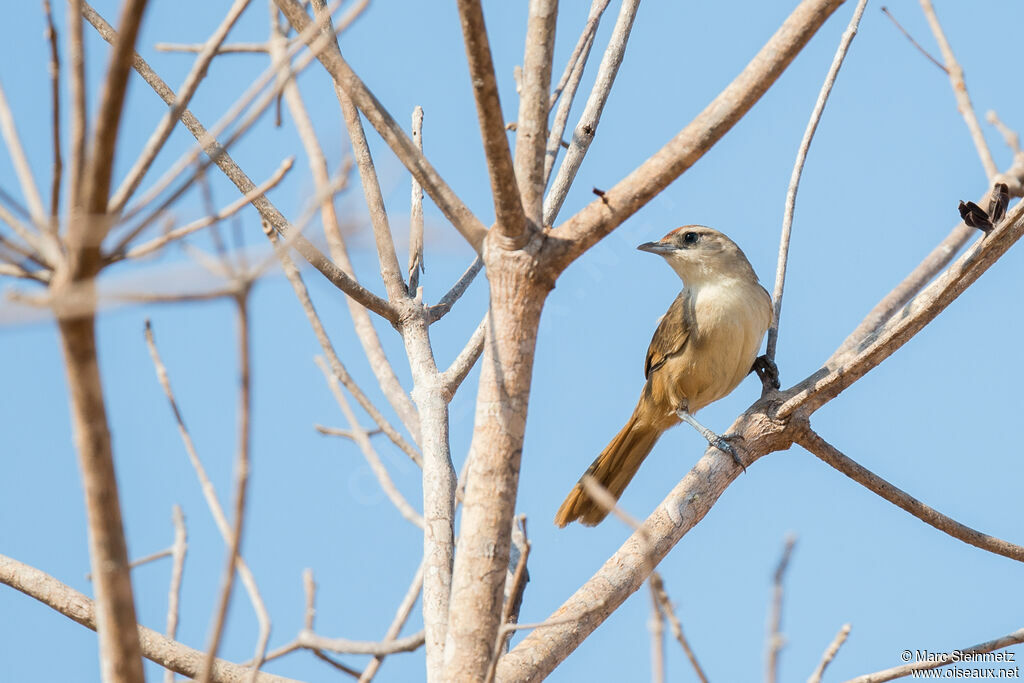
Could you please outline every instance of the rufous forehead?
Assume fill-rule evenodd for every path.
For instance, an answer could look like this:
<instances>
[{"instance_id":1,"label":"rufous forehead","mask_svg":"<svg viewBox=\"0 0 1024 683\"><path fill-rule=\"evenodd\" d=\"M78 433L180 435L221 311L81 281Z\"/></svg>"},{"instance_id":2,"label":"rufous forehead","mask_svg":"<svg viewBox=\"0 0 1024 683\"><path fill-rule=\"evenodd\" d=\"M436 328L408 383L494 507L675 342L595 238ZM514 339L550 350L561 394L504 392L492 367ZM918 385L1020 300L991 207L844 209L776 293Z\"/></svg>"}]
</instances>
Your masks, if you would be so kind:
<instances>
[{"instance_id":1,"label":"rufous forehead","mask_svg":"<svg viewBox=\"0 0 1024 683\"><path fill-rule=\"evenodd\" d=\"M686 232L693 231L696 229L700 229L704 227L699 225L685 225L672 230L663 237L662 240L666 240L671 238L679 234Z\"/></svg>"}]
</instances>

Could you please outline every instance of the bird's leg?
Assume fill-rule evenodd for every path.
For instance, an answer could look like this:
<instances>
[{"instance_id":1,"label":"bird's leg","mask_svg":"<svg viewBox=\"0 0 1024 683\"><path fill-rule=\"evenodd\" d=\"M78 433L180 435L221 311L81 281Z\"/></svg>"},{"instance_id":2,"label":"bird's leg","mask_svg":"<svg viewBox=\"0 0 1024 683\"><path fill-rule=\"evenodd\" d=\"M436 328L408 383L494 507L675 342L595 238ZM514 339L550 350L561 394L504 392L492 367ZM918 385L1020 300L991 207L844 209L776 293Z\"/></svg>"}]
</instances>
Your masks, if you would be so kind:
<instances>
[{"instance_id":1,"label":"bird's leg","mask_svg":"<svg viewBox=\"0 0 1024 683\"><path fill-rule=\"evenodd\" d=\"M734 449L723 437L718 435L714 432L697 421L684 407L676 411L676 415L684 422L690 425L708 441L708 443L721 451L730 455L736 464L745 472L745 466Z\"/></svg>"},{"instance_id":2,"label":"bird's leg","mask_svg":"<svg viewBox=\"0 0 1024 683\"><path fill-rule=\"evenodd\" d=\"M766 392L769 388L776 390L780 389L779 371L776 364L767 355L763 355L756 358L750 372L756 372Z\"/></svg>"}]
</instances>

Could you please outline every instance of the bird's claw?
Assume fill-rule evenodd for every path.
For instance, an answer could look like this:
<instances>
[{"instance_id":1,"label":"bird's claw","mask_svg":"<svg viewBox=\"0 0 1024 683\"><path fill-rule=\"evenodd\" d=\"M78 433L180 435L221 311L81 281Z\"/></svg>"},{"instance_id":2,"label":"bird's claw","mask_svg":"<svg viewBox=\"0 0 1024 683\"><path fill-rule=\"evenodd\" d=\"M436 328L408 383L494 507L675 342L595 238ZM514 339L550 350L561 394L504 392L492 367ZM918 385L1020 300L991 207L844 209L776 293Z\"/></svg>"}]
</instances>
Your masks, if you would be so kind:
<instances>
[{"instance_id":1,"label":"bird's claw","mask_svg":"<svg viewBox=\"0 0 1024 683\"><path fill-rule=\"evenodd\" d=\"M765 389L770 388L777 390L781 387L778 368L774 361L766 355L762 355L755 359L752 369L757 374Z\"/></svg>"},{"instance_id":2,"label":"bird's claw","mask_svg":"<svg viewBox=\"0 0 1024 683\"><path fill-rule=\"evenodd\" d=\"M697 421L686 409L678 409L675 414L683 421L689 424L698 431L709 444L722 452L730 455L735 463L745 472L746 470L745 466L734 449L729 442Z\"/></svg>"},{"instance_id":3,"label":"bird's claw","mask_svg":"<svg viewBox=\"0 0 1024 683\"><path fill-rule=\"evenodd\" d=\"M745 474L746 470L745 466L738 454L731 444L722 437L718 435L715 439L710 441L711 445L712 445L719 450L730 455L736 465L740 467Z\"/></svg>"}]
</instances>

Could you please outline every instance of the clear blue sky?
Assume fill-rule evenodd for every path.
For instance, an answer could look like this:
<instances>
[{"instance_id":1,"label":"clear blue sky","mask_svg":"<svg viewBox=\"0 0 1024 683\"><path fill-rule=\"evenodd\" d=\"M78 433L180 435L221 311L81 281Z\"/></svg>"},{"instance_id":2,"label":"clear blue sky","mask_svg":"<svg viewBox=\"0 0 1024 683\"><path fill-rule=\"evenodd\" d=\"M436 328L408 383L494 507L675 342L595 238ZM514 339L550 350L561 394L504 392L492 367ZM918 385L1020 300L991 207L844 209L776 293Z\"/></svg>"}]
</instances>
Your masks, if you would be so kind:
<instances>
[{"instance_id":1,"label":"clear blue sky","mask_svg":"<svg viewBox=\"0 0 1024 683\"><path fill-rule=\"evenodd\" d=\"M738 479L703 522L674 549L660 568L692 645L713 681L759 680L772 573L787 532L800 538L787 576L781 680L804 680L841 624L852 623L852 634L827 675L833 681L900 663L902 649L952 650L1020 628L1022 567L939 534L796 448L766 457ZM698 164L566 272L549 298L541 328L518 500L534 545L522 620L541 621L598 568L630 532L617 522L558 530L550 522L566 491L629 415L642 384L642 361L653 327L679 289L674 273L634 247L684 223L703 223L722 229L741 245L770 289L790 165L818 90L853 6L847 2L748 116ZM801 184L779 350L784 387L812 373L874 304L955 225L957 200L979 198L988 185L943 73L921 57L871 3L825 114ZM258 286L253 304L255 424L251 501L244 550L275 621L271 647L290 641L302 623L302 568L313 567L320 586L317 629L323 635L380 639L419 561L420 537L385 500L355 446L316 435L312 424L345 425L311 357L319 350L286 282L276 274ZM982 531L1022 543L1020 414L1021 254L1013 250L931 326L812 419L820 433L856 460L938 509ZM102 316L98 331L130 552L136 558L171 544L171 504L184 506L190 537L179 638L195 648L205 645L224 554L142 343L143 320L150 316L187 422L223 501L230 491L235 435L235 357L229 304L118 308ZM737 2L727 17L717 3L650 2L641 6L624 63L593 145L561 215L566 218L658 149L731 80L776 29L795 2ZM54 325L0 302L0 458L0 550L89 593L86 529L78 468L71 442L63 371ZM377 0L341 42L349 62L400 122L422 104L428 157L485 223L493 216L455 4ZM1024 98L1011 76L1024 6L1010 2L958 3L936 2L980 114L993 107L1011 127L1024 128ZM98 681L95 634L11 589L0 588L0 680ZM47 189L51 158L43 19L37 3L11 3L0 26L0 74L38 180ZM630 599L555 672L552 681L649 679L648 594ZM154 51L154 43L205 41L227 3L152 2L139 42L141 52L174 87L182 81L191 58ZM298 155L295 171L270 196L290 217L299 215L312 187L295 133L266 120L239 144L232 154L254 179L265 179L288 155ZM701 455L701 437L682 427L663 437L621 502L643 518ZM521 60L526 3L487 2L484 6L508 120L518 111L511 74ZM471 251L428 202L426 297L435 301L471 260ZM192 108L209 126L266 65L260 56L219 57ZM339 294L308 269L309 283L341 354L362 386L378 397ZM137 77L132 79L115 177L120 180L160 116L161 103ZM299 80L333 164L346 154L345 136L329 82L317 66ZM483 278L433 332L440 361L452 359L485 309ZM134 571L141 622L162 631L170 563L164 560ZM404 235L409 176L377 140L373 145L396 232ZM354 227L352 255L366 285L383 294L357 191L339 201ZM239 588L221 655L238 662L251 656L257 633L252 610ZM471 434L475 372L453 405L451 443L457 468L462 464ZM702 412L702 421L720 431L759 394L750 378L730 396ZM555 67L559 73L581 29L589 2L564 0ZM295 654L266 668L305 680L333 680L335 673L308 654ZM418 470L382 443L381 451L402 491L419 507ZM377 678L383 682L422 679L422 653L389 657ZM891 9L924 46L937 52L917 3L902 2ZM229 40L262 40L266 34L266 8L256 1ZM107 49L87 26L90 86L101 78ZM410 377L396 333L378 326L405 386ZM693 677L672 641L666 644L670 681ZM184 287L196 273L152 264L156 276ZM158 164L168 166L192 139L179 129ZM263 247L256 213L241 213L247 242ZM139 271L122 267L105 275L112 286L134 286ZM1005 168L1011 156L994 129L984 127L996 159ZM203 214L199 199L191 195L174 210L181 221ZM7 155L0 154L0 188L18 189ZM217 177L213 186L220 206L237 198L235 189ZM618 6L611 4L594 49L602 51ZM103 0L96 8L113 22L117 3ZM583 81L590 88L597 55ZM175 249L163 262L185 261ZM404 633L420 628L417 613Z\"/></svg>"}]
</instances>

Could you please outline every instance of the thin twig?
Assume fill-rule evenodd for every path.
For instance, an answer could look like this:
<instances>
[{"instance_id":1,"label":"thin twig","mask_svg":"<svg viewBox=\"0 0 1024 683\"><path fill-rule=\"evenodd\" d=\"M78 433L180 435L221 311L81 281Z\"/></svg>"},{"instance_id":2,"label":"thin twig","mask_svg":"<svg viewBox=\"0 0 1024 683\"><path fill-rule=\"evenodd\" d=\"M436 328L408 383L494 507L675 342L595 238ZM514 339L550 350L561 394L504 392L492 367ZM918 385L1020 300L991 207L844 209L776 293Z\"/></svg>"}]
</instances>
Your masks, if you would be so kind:
<instances>
[{"instance_id":1,"label":"thin twig","mask_svg":"<svg viewBox=\"0 0 1024 683\"><path fill-rule=\"evenodd\" d=\"M799 409L810 413L837 396L854 382L894 353L913 336L936 317L973 283L1024 235L1024 203L1017 203L1007 214L997 227L985 238L977 242L906 305L898 316L894 316L848 350L844 347L835 352L823 368L795 386L788 392L788 397L776 412L777 419L785 419Z\"/></svg>"},{"instance_id":2,"label":"thin twig","mask_svg":"<svg viewBox=\"0 0 1024 683\"><path fill-rule=\"evenodd\" d=\"M210 680L214 660L220 645L233 587L236 567L240 554L247 498L250 463L250 443L251 431L250 414L251 404L250 381L251 368L250 361L250 324L248 312L248 286L244 286L236 298L238 324L239 372L239 442L235 470L234 522L228 545L227 560L216 609L210 642L207 649L207 656L200 679L201 683ZM255 669L259 668L262 662L258 654Z\"/></svg>"},{"instance_id":3,"label":"thin twig","mask_svg":"<svg viewBox=\"0 0 1024 683\"><path fill-rule=\"evenodd\" d=\"M525 584L527 573L526 569L531 547L525 531L526 527L525 516L521 515L517 521L521 526L524 541L509 588L507 592L508 596L503 605L500 624L505 625L514 624L513 614L517 597L521 597L521 593ZM499 629L498 635L495 641L491 659L485 683L493 682L498 661L501 655L506 649L507 640L512 634L512 630L504 631Z\"/></svg>"},{"instance_id":4,"label":"thin twig","mask_svg":"<svg viewBox=\"0 0 1024 683\"><path fill-rule=\"evenodd\" d=\"M190 433L187 428L170 384L168 373L157 349L150 321L147 319L144 332L145 341L152 360L158 381L168 401L187 455L196 475L207 506L224 543L230 544L232 529L217 496L215 489L199 457ZM252 604L259 626L259 637L254 661L258 662L263 660L270 632L270 619L254 577L243 557L239 555L236 560L239 576Z\"/></svg>"},{"instance_id":5,"label":"thin twig","mask_svg":"<svg viewBox=\"0 0 1024 683\"><path fill-rule=\"evenodd\" d=\"M354 440L354 432L350 430L329 427L317 424L313 426L318 432L324 435L340 437ZM370 429L370 430L365 429L361 430L368 436L371 436L383 433L380 428Z\"/></svg>"},{"instance_id":6,"label":"thin twig","mask_svg":"<svg viewBox=\"0 0 1024 683\"><path fill-rule=\"evenodd\" d=\"M597 25L596 20L592 25L589 20L581 38L583 51L571 65L572 69L566 73L569 77L565 87L564 97L560 97L549 134L545 152L544 181L545 188L551 176L560 148L569 145L562 140L574 100L595 38ZM594 11L599 8L601 12L610 0L594 0L591 11L591 17L594 17ZM596 19L600 18L599 12Z\"/></svg>"},{"instance_id":7,"label":"thin twig","mask_svg":"<svg viewBox=\"0 0 1024 683\"><path fill-rule=\"evenodd\" d=\"M175 504L172 509L172 520L175 530L174 541L172 547L172 569L168 595L168 607L165 631L166 636L173 641L176 637L179 617L179 609L184 563L187 551L187 534L183 514L180 506ZM174 683L174 671L166 670L164 678L164 683Z\"/></svg>"},{"instance_id":8,"label":"thin twig","mask_svg":"<svg viewBox=\"0 0 1024 683\"><path fill-rule=\"evenodd\" d=\"M51 222L45 210L15 125L15 121L2 86L0 86L0 133L7 148L12 165L19 180L23 196L28 204L28 210L36 229L22 228L20 222L8 222L21 239L46 258L48 264L56 263L57 254L55 245L42 238L35 230L41 229L47 229Z\"/></svg>"},{"instance_id":9,"label":"thin twig","mask_svg":"<svg viewBox=\"0 0 1024 683\"><path fill-rule=\"evenodd\" d=\"M409 617L422 590L423 584L423 565L422 561L411 583L396 612L395 616L386 633L383 642L389 642L397 638ZM382 664L384 655L376 655L370 662L364 670L359 679L359 683L370 683Z\"/></svg>"},{"instance_id":10,"label":"thin twig","mask_svg":"<svg viewBox=\"0 0 1024 683\"><path fill-rule=\"evenodd\" d=\"M147 141L142 151L111 198L109 210L113 213L120 213L136 190L171 134L181 115L186 109L193 96L207 73L209 66L227 35L249 4L251 0L234 0L223 19L198 54L178 93L175 101L161 119Z\"/></svg>"},{"instance_id":11,"label":"thin twig","mask_svg":"<svg viewBox=\"0 0 1024 683\"><path fill-rule=\"evenodd\" d=\"M76 622L92 630L97 629L97 606L94 601L41 571L0 554L0 584L7 585L37 600ZM143 655L159 665L189 678L197 678L204 653L170 639L159 633L140 625L136 627ZM213 683L241 683L249 678L251 671L240 665L219 659L215 662ZM258 671L256 683L300 683L291 679Z\"/></svg>"},{"instance_id":12,"label":"thin twig","mask_svg":"<svg viewBox=\"0 0 1024 683\"><path fill-rule=\"evenodd\" d=\"M917 662L896 667L850 679L844 683L881 683L910 675L914 672L933 669L940 667L953 662L953 653L959 653L964 655L988 653L1024 642L1024 629L1020 629L999 638L966 648L959 648L951 650L932 661Z\"/></svg>"},{"instance_id":13,"label":"thin twig","mask_svg":"<svg viewBox=\"0 0 1024 683\"><path fill-rule=\"evenodd\" d=\"M447 396L453 396L470 371L481 356L486 338L486 333L488 326L489 316L485 314L463 349L449 367L440 375L442 392Z\"/></svg>"},{"instance_id":14,"label":"thin twig","mask_svg":"<svg viewBox=\"0 0 1024 683\"><path fill-rule=\"evenodd\" d=\"M194 176L181 185L187 189L210 163L214 163L255 124L276 100L285 84L300 74L314 62L316 50L323 50L329 41L324 37L312 43L309 49L292 61L293 57L302 49L304 43L296 42L272 57L271 63L232 104L209 130L200 124L192 112L185 108L179 119L196 139L197 143L178 159L122 216L123 221L129 220L154 201L187 169L195 167L197 161L205 151L209 161L201 164ZM178 97L140 56L136 55L134 66L139 73L168 106L173 106ZM111 41L116 34L97 12L86 4L85 16L105 40ZM217 139L246 112L248 107L249 113L223 141ZM268 92L262 92L270 83L276 83ZM334 0L332 7L338 6L342 0Z\"/></svg>"},{"instance_id":15,"label":"thin twig","mask_svg":"<svg viewBox=\"0 0 1024 683\"><path fill-rule=\"evenodd\" d=\"M403 638L381 642L373 641L357 641L341 638L328 638L306 631L301 632L297 641L302 648L325 650L341 654L356 654L381 656L404 652L410 652L418 649L426 642L423 630Z\"/></svg>"},{"instance_id":16,"label":"thin twig","mask_svg":"<svg viewBox=\"0 0 1024 683\"><path fill-rule=\"evenodd\" d=\"M478 255L463 274L453 285L449 291L433 306L429 306L429 322L434 323L450 311L453 306L463 295L483 267L483 259Z\"/></svg>"},{"instance_id":17,"label":"thin twig","mask_svg":"<svg viewBox=\"0 0 1024 683\"><path fill-rule=\"evenodd\" d=\"M914 47L946 74L949 75L949 70L938 60L919 44L904 28L895 18L890 12L887 7L883 6L881 10Z\"/></svg>"},{"instance_id":18,"label":"thin twig","mask_svg":"<svg viewBox=\"0 0 1024 683\"><path fill-rule=\"evenodd\" d=\"M314 184L322 198L320 205L321 219L331 257L339 268L356 278L349 256L334 202L318 190L329 185L328 165L297 83L290 79L283 89L283 95L306 154ZM409 396L400 383L384 350L379 336L366 309L350 297L345 299L357 336L376 379L386 399L415 441L420 436L419 416ZM280 24L279 13L275 6L271 13L271 32L269 42L272 56L283 50L284 32ZM360 9L357 5L348 15Z\"/></svg>"},{"instance_id":19,"label":"thin twig","mask_svg":"<svg viewBox=\"0 0 1024 683\"><path fill-rule=\"evenodd\" d=\"M1018 133L1003 123L994 110L989 110L986 115L987 122L996 127L1015 156L1021 154L1020 137Z\"/></svg>"},{"instance_id":20,"label":"thin twig","mask_svg":"<svg viewBox=\"0 0 1024 683\"><path fill-rule=\"evenodd\" d=\"M294 157L285 159L272 176L251 191L220 210L144 243L124 251L132 239L145 227L145 222L123 238L119 244L113 248L110 261L138 258L155 252L172 242L183 238L197 231L219 222L235 214L256 199L278 185L293 167Z\"/></svg>"},{"instance_id":21,"label":"thin twig","mask_svg":"<svg viewBox=\"0 0 1024 683\"><path fill-rule=\"evenodd\" d=\"M349 137L352 153L363 187L365 203L368 211L377 249L381 275L386 289L389 301L396 302L406 298L409 294L401 274L393 237L378 177L358 109L346 92L339 84L335 83L335 91ZM340 57L340 50L326 5L326 0L311 0L318 21L322 23L322 31L331 39L326 51L334 52Z\"/></svg>"},{"instance_id":22,"label":"thin twig","mask_svg":"<svg viewBox=\"0 0 1024 683\"><path fill-rule=\"evenodd\" d=\"M215 53L219 55L237 53L264 53L268 52L268 47L266 43L232 43L221 45ZM156 43L153 48L158 51L165 52L196 53L201 51L206 47L206 43L183 44L175 43Z\"/></svg>"},{"instance_id":23,"label":"thin twig","mask_svg":"<svg viewBox=\"0 0 1024 683\"><path fill-rule=\"evenodd\" d=\"M659 572L652 572L648 582L651 587L653 597L658 602L660 609L668 620L673 634L693 668L698 680L702 683L708 683L707 677L699 663L693 650L684 635L680 621L676 615L664 585L664 582Z\"/></svg>"},{"instance_id":24,"label":"thin twig","mask_svg":"<svg viewBox=\"0 0 1024 683\"><path fill-rule=\"evenodd\" d=\"M554 109L568 83L572 73L576 70L581 60L585 64L595 34L601 18L610 1L611 0L592 0L586 23L582 32L568 60L558 83L552 92L549 104L549 112Z\"/></svg>"},{"instance_id":25,"label":"thin twig","mask_svg":"<svg viewBox=\"0 0 1024 683\"><path fill-rule=\"evenodd\" d=\"M769 620L766 650L765 683L775 683L778 677L779 656L785 644L785 638L781 631L782 611L784 603L784 578L796 541L795 536L789 535L786 539L781 557L774 573L773 588L773 595Z\"/></svg>"},{"instance_id":26,"label":"thin twig","mask_svg":"<svg viewBox=\"0 0 1024 683\"><path fill-rule=\"evenodd\" d=\"M623 0L615 25L600 64L597 78L573 135L572 140L544 203L543 216L543 225L553 225L558 214L592 141L623 57L640 0Z\"/></svg>"},{"instance_id":27,"label":"thin twig","mask_svg":"<svg viewBox=\"0 0 1024 683\"><path fill-rule=\"evenodd\" d=\"M18 133L14 118L2 87L0 87L0 132L6 145L9 156L33 221L39 228L48 224L47 218L48 214L44 206Z\"/></svg>"},{"instance_id":28,"label":"thin twig","mask_svg":"<svg viewBox=\"0 0 1024 683\"><path fill-rule=\"evenodd\" d=\"M359 425L357 419L343 393L338 378L329 368L324 360L320 357L316 357L315 361L323 374L345 418L349 421L353 439L359 446L370 468L376 477L381 488L391 502L403 517L421 529L425 528L423 517L413 509L403 495L399 492L382 461L370 442L368 435Z\"/></svg>"},{"instance_id":29,"label":"thin twig","mask_svg":"<svg viewBox=\"0 0 1024 683\"><path fill-rule=\"evenodd\" d=\"M339 52L324 49L317 57L331 75L341 86L403 163L419 180L428 194L445 216L479 253L487 229L456 195L419 151L394 119L352 70ZM294 28L303 33L311 26L317 27L298 0L275 0Z\"/></svg>"},{"instance_id":30,"label":"thin twig","mask_svg":"<svg viewBox=\"0 0 1024 683\"><path fill-rule=\"evenodd\" d=\"M58 45L58 38L53 19L50 0L43 0L43 7L46 20L46 35L50 48L50 56L49 69L51 89L51 120L53 155L53 169L51 185L50 220L48 224L51 234L55 235L57 231L60 202L60 195L63 172L63 164L61 150L60 61Z\"/></svg>"},{"instance_id":31,"label":"thin twig","mask_svg":"<svg viewBox=\"0 0 1024 683\"><path fill-rule=\"evenodd\" d=\"M408 268L408 290L411 295L416 296L421 273L425 271L424 260L424 228L423 205L423 188L414 176L411 179L410 230ZM417 105L413 110L411 134L413 142L419 151L423 151L422 129L424 116L422 107Z\"/></svg>"},{"instance_id":32,"label":"thin twig","mask_svg":"<svg viewBox=\"0 0 1024 683\"><path fill-rule=\"evenodd\" d=\"M287 239L293 239L296 250L333 284L368 308L389 320L396 319L396 313L387 302L361 286L351 277L335 265L307 239L298 234L281 213L264 195L251 202L263 218ZM182 113L181 120L200 143L202 147L243 195L256 188L255 184L211 136L194 115L187 110ZM172 104L175 99L173 92L137 54L133 67L167 104ZM107 41L116 40L116 32L90 7L86 6L86 17ZM314 41L314 48L322 48L326 41Z\"/></svg>"},{"instance_id":33,"label":"thin twig","mask_svg":"<svg viewBox=\"0 0 1024 683\"><path fill-rule=\"evenodd\" d=\"M282 263L283 270L294 290L327 359L333 376L337 377L359 404L392 441L416 463L422 468L422 459L418 451L402 437L373 404L352 378L340 360L315 309L300 275L286 252L278 248L277 253ZM264 227L273 243L278 238Z\"/></svg>"},{"instance_id":34,"label":"thin twig","mask_svg":"<svg viewBox=\"0 0 1024 683\"><path fill-rule=\"evenodd\" d=\"M868 0L860 0L857 5L842 37L813 109L798 150L797 156L788 187L777 264L776 278L773 293L774 314L767 335L766 354L769 360L775 360L790 242L796 198L803 169L809 149L829 96L846 55L858 29L859 24Z\"/></svg>"},{"instance_id":35,"label":"thin twig","mask_svg":"<svg viewBox=\"0 0 1024 683\"><path fill-rule=\"evenodd\" d=\"M967 90L962 67L958 62L944 33L930 0L919 0L922 8L943 55L958 108L965 120L990 185L995 180L998 170L982 131Z\"/></svg>"},{"instance_id":36,"label":"thin twig","mask_svg":"<svg viewBox=\"0 0 1024 683\"><path fill-rule=\"evenodd\" d=\"M649 583L651 590L651 612L648 623L651 636L651 677L652 683L664 683L665 679L664 623L664 619L654 587L653 583Z\"/></svg>"},{"instance_id":37,"label":"thin twig","mask_svg":"<svg viewBox=\"0 0 1024 683\"><path fill-rule=\"evenodd\" d=\"M1024 563L1024 547L1000 539L975 530L937 511L891 484L842 453L810 429L799 435L797 442L815 456L871 491L947 535L979 548Z\"/></svg>"},{"instance_id":38,"label":"thin twig","mask_svg":"<svg viewBox=\"0 0 1024 683\"><path fill-rule=\"evenodd\" d=\"M835 657L839 650L845 642L850 632L851 628L850 624L845 624L841 628L823 654L819 663L814 671L808 679L807 683L820 683L825 670Z\"/></svg>"},{"instance_id":39,"label":"thin twig","mask_svg":"<svg viewBox=\"0 0 1024 683\"><path fill-rule=\"evenodd\" d=\"M315 603L316 585L312 570L307 568L302 573L305 598L304 629L311 632L314 628L315 612ZM356 678L360 677L361 673L328 656L318 649L313 648L311 652L318 658L345 673Z\"/></svg>"},{"instance_id":40,"label":"thin twig","mask_svg":"<svg viewBox=\"0 0 1024 683\"><path fill-rule=\"evenodd\" d=\"M550 256L549 265L558 273L636 212L707 153L749 110L774 83L820 27L841 4L841 0L802 0L737 77L673 138L598 198L554 229L559 239L549 241L544 245ZM562 191L556 179L545 203L546 208ZM545 210L545 218L556 213Z\"/></svg>"},{"instance_id":41,"label":"thin twig","mask_svg":"<svg viewBox=\"0 0 1024 683\"><path fill-rule=\"evenodd\" d=\"M69 28L70 78L71 101L72 109L71 114L70 147L71 151L70 162L71 171L70 180L69 207L79 206L82 187L82 181L86 160L86 141L88 112L86 102L86 82L83 28L82 21L84 5L84 0L69 0L68 4L67 23Z\"/></svg>"},{"instance_id":42,"label":"thin twig","mask_svg":"<svg viewBox=\"0 0 1024 683\"><path fill-rule=\"evenodd\" d=\"M129 568L133 569L167 557L172 557L173 553L173 547L169 547L138 559L132 560L129 564ZM85 575L86 580L92 581L92 573L90 572Z\"/></svg>"}]
</instances>

